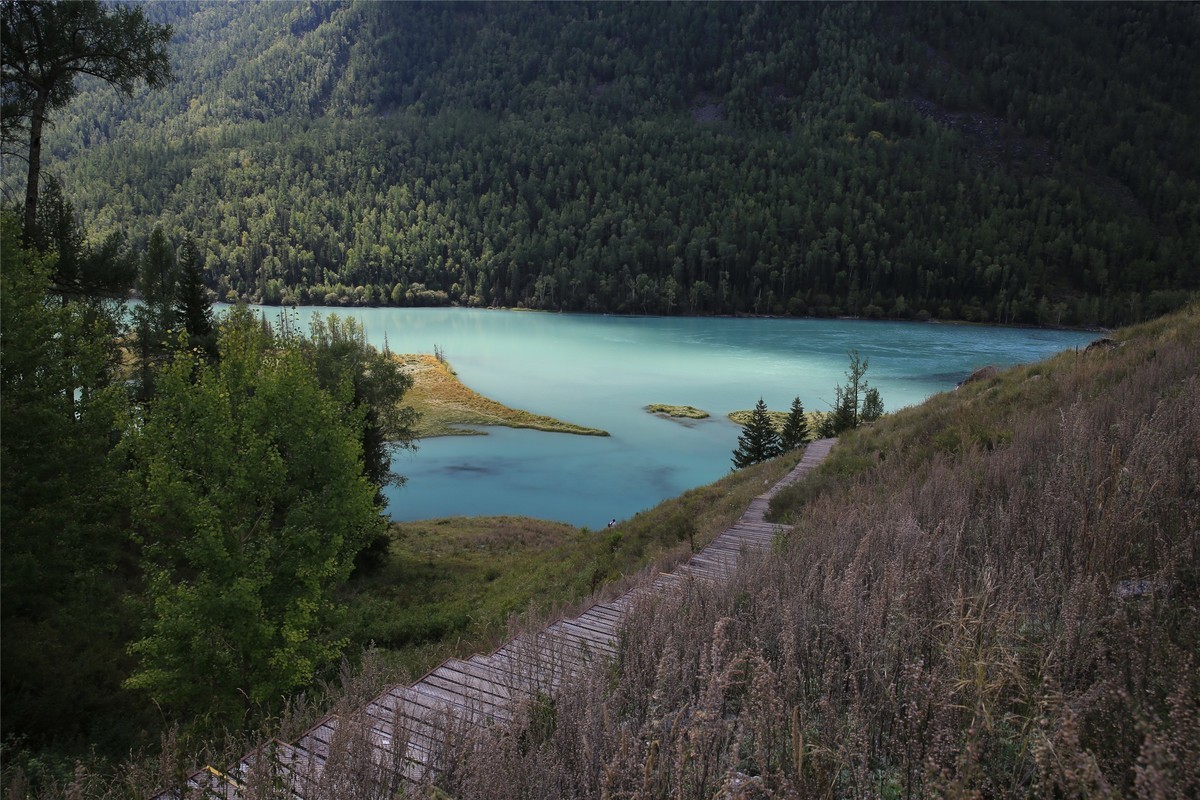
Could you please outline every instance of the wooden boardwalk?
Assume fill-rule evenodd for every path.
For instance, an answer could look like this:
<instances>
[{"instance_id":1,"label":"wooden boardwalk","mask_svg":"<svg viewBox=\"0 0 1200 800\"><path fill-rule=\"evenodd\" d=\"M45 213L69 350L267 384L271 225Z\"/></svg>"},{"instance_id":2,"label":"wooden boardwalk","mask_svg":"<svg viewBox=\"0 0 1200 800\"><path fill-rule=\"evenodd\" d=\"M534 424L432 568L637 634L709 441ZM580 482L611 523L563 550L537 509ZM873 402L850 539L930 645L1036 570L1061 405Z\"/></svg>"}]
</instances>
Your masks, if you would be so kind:
<instances>
[{"instance_id":1,"label":"wooden boardwalk","mask_svg":"<svg viewBox=\"0 0 1200 800\"><path fill-rule=\"evenodd\" d=\"M625 615L639 593L665 590L689 577L725 582L734 570L742 552L765 549L784 527L765 522L764 515L774 494L807 474L826 457L835 440L823 439L809 444L799 464L789 474L753 501L740 519L672 573L661 573L648 585L635 588L612 601L596 603L574 618L558 620L540 631L519 635L491 654L448 660L411 685L392 686L350 717L326 716L293 743L275 740L249 754L225 773L209 766L187 777L187 796L235 799L250 793L249 787L264 781L275 788L272 796L288 795L299 799L341 795L329 774L346 771L325 768L355 754L370 753L374 761L351 770L370 780L363 772L417 779L437 769L436 757L446 731L508 721L519 703L553 696L565 677L597 660L613 658ZM174 789L157 793L154 800L178 800L182 796Z\"/></svg>"}]
</instances>

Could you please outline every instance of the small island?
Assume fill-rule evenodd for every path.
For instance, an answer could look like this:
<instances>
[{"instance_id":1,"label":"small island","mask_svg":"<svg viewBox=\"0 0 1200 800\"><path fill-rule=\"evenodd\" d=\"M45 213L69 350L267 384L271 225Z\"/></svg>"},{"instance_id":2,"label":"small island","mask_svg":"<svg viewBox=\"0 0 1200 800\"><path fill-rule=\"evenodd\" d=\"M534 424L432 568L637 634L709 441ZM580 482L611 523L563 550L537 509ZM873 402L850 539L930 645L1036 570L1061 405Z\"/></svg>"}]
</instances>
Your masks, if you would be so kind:
<instances>
[{"instance_id":1,"label":"small island","mask_svg":"<svg viewBox=\"0 0 1200 800\"><path fill-rule=\"evenodd\" d=\"M691 406L685 406L662 404L649 404L644 409L650 413L662 415L673 418L698 419L704 419L710 416L708 412Z\"/></svg>"},{"instance_id":2,"label":"small island","mask_svg":"<svg viewBox=\"0 0 1200 800\"><path fill-rule=\"evenodd\" d=\"M544 431L596 436L609 436L607 431L575 425L549 417L509 407L483 396L464 385L444 359L432 354L397 354L396 358L403 364L405 370L413 379L413 385L405 394L405 402L421 415L414 429L419 438L459 435L486 435L485 431L461 426L498 425L514 428L528 428Z\"/></svg>"}]
</instances>

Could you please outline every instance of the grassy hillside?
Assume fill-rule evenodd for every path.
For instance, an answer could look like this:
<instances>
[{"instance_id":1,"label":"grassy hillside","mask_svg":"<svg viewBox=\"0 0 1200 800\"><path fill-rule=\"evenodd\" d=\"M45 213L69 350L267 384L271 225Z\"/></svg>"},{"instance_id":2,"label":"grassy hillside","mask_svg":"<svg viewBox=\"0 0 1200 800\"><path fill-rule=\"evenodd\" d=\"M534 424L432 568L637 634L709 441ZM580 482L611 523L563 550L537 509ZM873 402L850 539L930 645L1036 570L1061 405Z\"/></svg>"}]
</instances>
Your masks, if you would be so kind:
<instances>
[{"instance_id":1,"label":"grassy hillside","mask_svg":"<svg viewBox=\"0 0 1200 800\"><path fill-rule=\"evenodd\" d=\"M345 610L331 635L345 641L347 658L339 675L325 675L306 690L277 704L250 729L230 732L222 739L203 739L161 719L114 714L81 720L109 732L102 746L85 750L64 741L42 747L12 736L4 741L0 782L6 797L142 797L165 784L164 772L191 770L201 761L217 764L233 763L249 749L276 736L290 740L335 706L350 708L359 699L377 694L380 686L413 679L449 657L491 651L508 635L511 625L530 624L599 595L614 596L643 570L670 569L733 523L764 487L780 479L800 458L799 452L731 474L599 531L516 517L450 518L391 524L388 558L380 568L353 576L337 595Z\"/></svg>"},{"instance_id":2,"label":"grassy hillside","mask_svg":"<svg viewBox=\"0 0 1200 800\"><path fill-rule=\"evenodd\" d=\"M681 596L646 603L630 620L616 668L587 677L561 693L548 726L543 713L485 736L438 785L453 797L670 796L936 797L998 796L1135 797L1196 796L1200 789L1200 425L1200 307L1179 315L1117 333L1115 344L1011 370L902 411L841 441L815 478L778 497L774 513L797 526L773 554L745 567L729 587L693 586Z\"/></svg>"},{"instance_id":3,"label":"grassy hillside","mask_svg":"<svg viewBox=\"0 0 1200 800\"><path fill-rule=\"evenodd\" d=\"M1200 789L1200 525L1200 306L1115 334L1111 342L970 383L846 436L814 476L776 497L772 513L796 527L770 554L749 563L723 588L696 581L680 594L648 600L632 611L617 660L563 688L554 702L472 737L454 736L435 787L415 787L414 796L557 798L610 796L735 797L1195 796ZM392 653L372 654L365 674L346 673L333 694L347 710L383 683L497 641L505 614L528 605L525 625L643 563L685 556L689 528L701 543L741 513L748 501L792 466L795 455L739 472L601 533L580 532L511 520L416 523L395 528L392 572L352 584L350 602L362 636L382 641L385 629L402 632ZM83 771L75 780L93 796L117 796L130 785L160 785L162 778L142 769L111 785ZM267 731L288 739L330 706L301 699ZM428 637L404 628L413 588L431 605L410 620L461 619ZM157 769L195 765L197 751L170 740ZM209 761L233 762L247 745L239 739ZM503 577L509 569L535 579L514 583ZM455 610L468 594L475 611Z\"/></svg>"},{"instance_id":4,"label":"grassy hillside","mask_svg":"<svg viewBox=\"0 0 1200 800\"><path fill-rule=\"evenodd\" d=\"M174 242L190 231L205 254L208 282L221 298L333 304L473 305L664 314L754 313L949 318L1053 325L1133 322L1179 306L1198 288L1195 254L1200 251L1200 167L1193 138L1198 112L1200 13L1194 4L667 4L149 3L151 16L176 26L171 55L179 81L126 102L104 87L88 84L47 136L47 174L61 175L95 235L124 231L139 248L159 223ZM5 177L6 196L19 197L19 163Z\"/></svg>"}]
</instances>

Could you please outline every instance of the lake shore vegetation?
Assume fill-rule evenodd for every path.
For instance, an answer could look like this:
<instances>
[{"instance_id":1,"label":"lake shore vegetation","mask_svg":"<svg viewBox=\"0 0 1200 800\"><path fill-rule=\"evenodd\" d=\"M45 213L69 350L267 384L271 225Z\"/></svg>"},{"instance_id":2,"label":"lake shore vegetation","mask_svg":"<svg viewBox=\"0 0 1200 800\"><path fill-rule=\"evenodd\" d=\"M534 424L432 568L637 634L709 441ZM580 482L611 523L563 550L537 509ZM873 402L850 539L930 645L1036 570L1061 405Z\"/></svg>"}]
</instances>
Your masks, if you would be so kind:
<instances>
[{"instance_id":1,"label":"lake shore vegetation","mask_svg":"<svg viewBox=\"0 0 1200 800\"><path fill-rule=\"evenodd\" d=\"M551 417L511 408L481 395L463 384L444 357L434 354L403 354L394 356L413 383L405 396L405 402L417 415L413 431L418 438L461 435L482 435L486 433L470 426L501 426L580 435L607 436L605 431L564 422Z\"/></svg>"}]
</instances>

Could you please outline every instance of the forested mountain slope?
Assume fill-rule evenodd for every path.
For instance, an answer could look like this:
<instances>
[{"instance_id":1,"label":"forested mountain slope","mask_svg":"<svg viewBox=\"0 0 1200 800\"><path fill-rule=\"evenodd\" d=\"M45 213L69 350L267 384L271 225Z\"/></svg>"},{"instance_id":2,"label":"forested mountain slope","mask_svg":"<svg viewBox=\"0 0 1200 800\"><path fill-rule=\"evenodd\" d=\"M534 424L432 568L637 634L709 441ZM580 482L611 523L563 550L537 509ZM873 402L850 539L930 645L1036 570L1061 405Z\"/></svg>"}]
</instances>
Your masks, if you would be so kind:
<instances>
[{"instance_id":1,"label":"forested mountain slope","mask_svg":"<svg viewBox=\"0 0 1200 800\"><path fill-rule=\"evenodd\" d=\"M189 231L203 245L210 284L219 294L275 302L499 305L635 313L776 313L948 318L1046 324L1119 323L1175 308L1200 285L1200 153L1193 136L1200 114L1200 8L1192 4L643 4L168 3L150 6L151 17L174 26L175 85L125 101L99 84L86 90L57 120L46 169L61 177L96 236L122 228L138 245L158 223L177 239Z\"/></svg>"}]
</instances>

